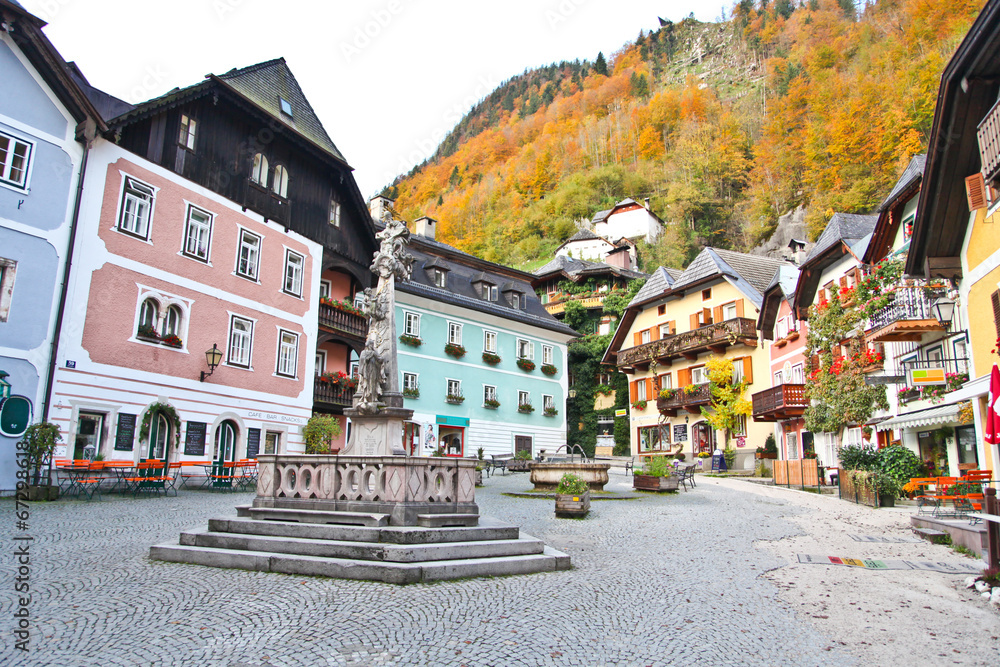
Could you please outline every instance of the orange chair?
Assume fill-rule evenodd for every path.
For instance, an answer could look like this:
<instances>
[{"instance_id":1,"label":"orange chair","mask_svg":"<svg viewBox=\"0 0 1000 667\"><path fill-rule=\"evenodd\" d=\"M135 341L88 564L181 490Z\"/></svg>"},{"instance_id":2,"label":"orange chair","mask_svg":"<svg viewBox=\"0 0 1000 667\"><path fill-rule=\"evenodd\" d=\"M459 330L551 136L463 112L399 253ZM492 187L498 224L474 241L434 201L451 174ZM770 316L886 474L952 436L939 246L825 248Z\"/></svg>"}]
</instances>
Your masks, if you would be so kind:
<instances>
[{"instance_id":1,"label":"orange chair","mask_svg":"<svg viewBox=\"0 0 1000 667\"><path fill-rule=\"evenodd\" d=\"M911 478L909 482L920 487L915 496L918 504L918 514L933 513L938 505L934 487L937 485L937 478Z\"/></svg>"}]
</instances>

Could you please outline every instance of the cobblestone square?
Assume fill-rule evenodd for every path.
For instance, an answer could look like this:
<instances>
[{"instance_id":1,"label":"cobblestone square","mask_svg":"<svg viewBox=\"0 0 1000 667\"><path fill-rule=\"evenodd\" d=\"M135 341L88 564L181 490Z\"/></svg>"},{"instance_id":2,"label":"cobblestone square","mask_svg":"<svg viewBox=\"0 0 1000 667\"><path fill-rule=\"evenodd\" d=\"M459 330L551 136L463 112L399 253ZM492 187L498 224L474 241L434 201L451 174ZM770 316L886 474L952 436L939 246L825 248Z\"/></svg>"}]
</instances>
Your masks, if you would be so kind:
<instances>
[{"instance_id":1,"label":"cobblestone square","mask_svg":"<svg viewBox=\"0 0 1000 667\"><path fill-rule=\"evenodd\" d=\"M249 502L251 495L182 491L177 498L125 499L107 495L99 502L68 501L31 504L31 653L15 651L12 636L14 558L3 558L3 642L0 664L77 666L102 665L224 665L246 667L310 665L857 665L856 657L800 617L764 573L788 564L754 543L803 535L791 519L808 511L790 500L770 498L738 487L742 483L700 479L696 490L663 496L645 495L636 500L595 501L586 520L555 519L552 500L508 497L503 492L529 489L525 473L491 477L476 495L482 514L512 522L573 558L572 571L405 586L238 571L149 561L149 545L175 540L182 529L204 525L208 517L235 516L234 505ZM14 502L4 498L1 534L9 554L14 543ZM631 479L613 471L608 490L627 491Z\"/></svg>"}]
</instances>

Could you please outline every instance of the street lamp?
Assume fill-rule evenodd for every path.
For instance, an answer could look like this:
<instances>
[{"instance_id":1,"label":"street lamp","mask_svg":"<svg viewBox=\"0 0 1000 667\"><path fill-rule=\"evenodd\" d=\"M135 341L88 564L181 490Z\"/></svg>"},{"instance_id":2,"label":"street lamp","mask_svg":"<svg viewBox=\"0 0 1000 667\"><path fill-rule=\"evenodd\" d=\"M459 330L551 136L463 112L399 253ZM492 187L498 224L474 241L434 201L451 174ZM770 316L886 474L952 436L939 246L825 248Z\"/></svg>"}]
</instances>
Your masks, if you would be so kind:
<instances>
[{"instance_id":1,"label":"street lamp","mask_svg":"<svg viewBox=\"0 0 1000 667\"><path fill-rule=\"evenodd\" d=\"M205 352L206 360L210 371L207 373L201 370L200 381L204 382L205 378L213 374L215 369L219 364L223 356L221 350L218 349L216 344L213 343L213 347Z\"/></svg>"},{"instance_id":2,"label":"street lamp","mask_svg":"<svg viewBox=\"0 0 1000 667\"><path fill-rule=\"evenodd\" d=\"M953 318L956 302L946 296L942 296L932 303L932 308L939 322L947 328L948 328Z\"/></svg>"}]
</instances>

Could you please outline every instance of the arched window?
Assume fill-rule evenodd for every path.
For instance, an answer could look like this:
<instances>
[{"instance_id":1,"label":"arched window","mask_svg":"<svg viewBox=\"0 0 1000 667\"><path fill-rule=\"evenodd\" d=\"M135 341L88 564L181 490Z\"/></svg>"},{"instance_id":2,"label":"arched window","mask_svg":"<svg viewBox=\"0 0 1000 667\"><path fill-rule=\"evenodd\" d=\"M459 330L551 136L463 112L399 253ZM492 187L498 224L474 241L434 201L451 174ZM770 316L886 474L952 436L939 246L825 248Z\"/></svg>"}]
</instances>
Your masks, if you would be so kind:
<instances>
[{"instance_id":1,"label":"arched window","mask_svg":"<svg viewBox=\"0 0 1000 667\"><path fill-rule=\"evenodd\" d=\"M267 179L269 166L267 158L263 154L259 153L254 156L251 174L251 180L263 187L267 187Z\"/></svg>"},{"instance_id":2,"label":"arched window","mask_svg":"<svg viewBox=\"0 0 1000 667\"><path fill-rule=\"evenodd\" d=\"M141 305L140 312L138 334L156 338L158 335L157 328L159 321L159 304L154 298L146 298Z\"/></svg>"},{"instance_id":3,"label":"arched window","mask_svg":"<svg viewBox=\"0 0 1000 667\"><path fill-rule=\"evenodd\" d=\"M151 438L150 445L149 457L156 459L163 460L167 451L167 445L170 432L170 428L169 423L162 412L158 412L155 418L155 427Z\"/></svg>"},{"instance_id":4,"label":"arched window","mask_svg":"<svg viewBox=\"0 0 1000 667\"><path fill-rule=\"evenodd\" d=\"M287 198L288 174L287 169L281 165L277 165L274 170L272 185L272 191L283 198Z\"/></svg>"},{"instance_id":5,"label":"arched window","mask_svg":"<svg viewBox=\"0 0 1000 667\"><path fill-rule=\"evenodd\" d=\"M165 313L163 324L162 336L165 337L169 335L179 335L181 323L181 311L179 307L175 305L171 305L167 309Z\"/></svg>"}]
</instances>

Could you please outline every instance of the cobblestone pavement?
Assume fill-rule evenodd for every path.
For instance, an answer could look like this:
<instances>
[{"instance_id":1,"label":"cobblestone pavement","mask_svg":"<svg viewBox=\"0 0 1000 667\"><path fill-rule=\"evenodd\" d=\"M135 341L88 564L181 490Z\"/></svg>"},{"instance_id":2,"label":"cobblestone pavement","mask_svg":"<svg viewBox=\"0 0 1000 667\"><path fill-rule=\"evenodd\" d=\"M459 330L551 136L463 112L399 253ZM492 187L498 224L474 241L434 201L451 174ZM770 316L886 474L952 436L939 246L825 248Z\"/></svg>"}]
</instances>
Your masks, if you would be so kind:
<instances>
[{"instance_id":1,"label":"cobblestone pavement","mask_svg":"<svg viewBox=\"0 0 1000 667\"><path fill-rule=\"evenodd\" d=\"M753 543L802 533L784 517L804 510L721 485L701 484L690 492L625 501L596 501L587 520L554 519L552 500L507 497L502 492L526 490L530 485L524 473L490 478L476 496L482 513L520 525L522 530L571 555L575 569L563 572L405 586L239 571L149 561L149 545L177 540L180 530L203 525L210 516L235 516L234 505L249 502L250 495L181 491L177 498L124 499L107 495L99 502L32 503L28 533L31 537L31 653L16 652L12 635L15 518L13 500L0 500L0 537L4 545L0 576L0 663L69 667L127 665L223 665L245 667L316 665L839 665L856 663L836 642L797 617L762 573L784 564ZM614 471L609 489L625 490L629 481Z\"/></svg>"}]
</instances>

